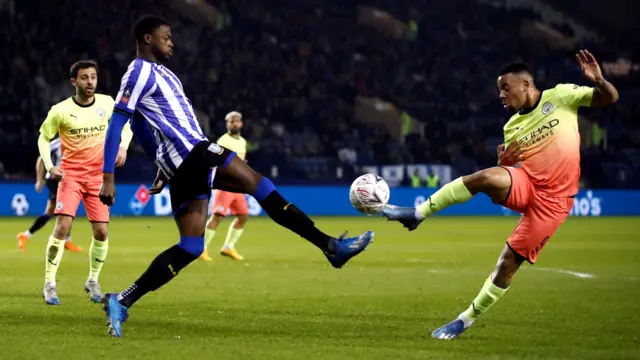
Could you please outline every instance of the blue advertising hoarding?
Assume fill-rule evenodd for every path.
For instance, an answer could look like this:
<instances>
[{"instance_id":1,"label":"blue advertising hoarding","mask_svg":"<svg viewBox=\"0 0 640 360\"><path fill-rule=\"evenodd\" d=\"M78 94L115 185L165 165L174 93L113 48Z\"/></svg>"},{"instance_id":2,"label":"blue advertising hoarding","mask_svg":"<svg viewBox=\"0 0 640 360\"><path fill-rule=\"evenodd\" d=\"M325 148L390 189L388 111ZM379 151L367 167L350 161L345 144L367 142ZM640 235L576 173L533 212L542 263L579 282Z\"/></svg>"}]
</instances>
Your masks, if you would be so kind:
<instances>
[{"instance_id":1,"label":"blue advertising hoarding","mask_svg":"<svg viewBox=\"0 0 640 360\"><path fill-rule=\"evenodd\" d=\"M350 188L343 186L280 186L279 190L283 196L310 215L348 216L360 214L350 205L348 193ZM571 215L576 216L627 216L640 215L640 190L598 190L582 190L576 197ZM168 189L164 189L162 193L154 196L149 195L147 185L117 185L117 194L116 203L111 209L112 216L164 216L171 215L170 197ZM46 189L43 193L37 194L32 183L1 183L0 188L0 216L33 216L41 214L44 210L47 199ZM471 216L475 215L490 216L505 216L518 214L494 204L486 195L478 195L468 202L445 209L439 214L444 215ZM434 191L430 189L392 188L390 202L397 205L414 206L424 201ZM250 215L264 215L257 201L248 195ZM86 215L81 205L77 216Z\"/></svg>"}]
</instances>

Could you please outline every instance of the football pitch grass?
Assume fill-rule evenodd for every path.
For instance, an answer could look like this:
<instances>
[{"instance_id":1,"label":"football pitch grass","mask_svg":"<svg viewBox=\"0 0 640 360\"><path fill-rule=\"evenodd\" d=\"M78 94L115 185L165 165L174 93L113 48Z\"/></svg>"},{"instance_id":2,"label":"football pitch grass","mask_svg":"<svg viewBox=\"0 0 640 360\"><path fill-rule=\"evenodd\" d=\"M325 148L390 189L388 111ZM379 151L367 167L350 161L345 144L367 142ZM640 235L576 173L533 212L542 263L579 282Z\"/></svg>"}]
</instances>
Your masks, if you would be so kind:
<instances>
[{"instance_id":1,"label":"football pitch grass","mask_svg":"<svg viewBox=\"0 0 640 360\"><path fill-rule=\"evenodd\" d=\"M547 244L535 266L524 265L506 296L457 341L436 341L430 337L430 332L451 320L471 302L492 269L503 246L518 218L430 218L416 231L409 233L398 225L375 218L317 218L318 226L333 235L349 229L351 236L372 228L377 234L368 251L353 259L341 270L334 270L315 247L265 218L251 219L237 247L247 260L239 263L216 255L230 222L225 220L210 248L215 261L208 263L197 260L164 288L149 294L132 307L121 340L108 337L101 305L92 304L82 290L88 271L89 226L85 218L78 218L73 228L73 240L84 249L82 253L65 253L57 276L61 307L45 306L42 297L45 245L52 228L51 222L29 242L25 254L18 251L14 234L27 228L32 219L0 218L0 359L290 359L460 359L483 358L627 359L640 358L640 218L570 218ZM110 253L100 278L103 291L120 291L132 283L158 253L177 242L177 231L171 218L115 218L110 227Z\"/></svg>"}]
</instances>

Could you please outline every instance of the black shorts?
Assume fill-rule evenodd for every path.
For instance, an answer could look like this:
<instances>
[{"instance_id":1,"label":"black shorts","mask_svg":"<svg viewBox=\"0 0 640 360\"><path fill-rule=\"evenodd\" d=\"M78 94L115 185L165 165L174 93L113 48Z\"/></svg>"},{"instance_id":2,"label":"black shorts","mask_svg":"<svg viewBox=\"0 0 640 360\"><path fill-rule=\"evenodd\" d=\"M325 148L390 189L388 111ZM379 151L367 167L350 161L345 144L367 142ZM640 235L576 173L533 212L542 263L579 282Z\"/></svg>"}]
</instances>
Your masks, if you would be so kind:
<instances>
[{"instance_id":1,"label":"black shorts","mask_svg":"<svg viewBox=\"0 0 640 360\"><path fill-rule=\"evenodd\" d=\"M57 199L57 193L59 181L52 179L46 179L46 186L49 192L48 199L53 202L55 203Z\"/></svg>"},{"instance_id":2,"label":"black shorts","mask_svg":"<svg viewBox=\"0 0 640 360\"><path fill-rule=\"evenodd\" d=\"M175 217L181 215L181 211L185 209L194 200L209 200L211 193L213 178L217 167L227 167L236 154L230 150L208 141L202 141L195 146L187 157L180 165L173 176L169 181L169 187L172 209Z\"/></svg>"}]
</instances>

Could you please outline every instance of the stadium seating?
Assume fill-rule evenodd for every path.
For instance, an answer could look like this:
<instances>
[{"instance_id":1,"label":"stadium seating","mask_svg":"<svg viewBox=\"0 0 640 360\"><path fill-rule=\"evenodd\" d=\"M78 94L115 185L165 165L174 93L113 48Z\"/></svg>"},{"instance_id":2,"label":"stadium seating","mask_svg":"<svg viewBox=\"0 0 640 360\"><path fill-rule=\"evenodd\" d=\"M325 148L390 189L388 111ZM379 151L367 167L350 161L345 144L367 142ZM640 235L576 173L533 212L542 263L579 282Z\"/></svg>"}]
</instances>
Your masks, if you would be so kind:
<instances>
[{"instance_id":1,"label":"stadium seating","mask_svg":"<svg viewBox=\"0 0 640 360\"><path fill-rule=\"evenodd\" d=\"M248 155L250 164L263 172L275 175L280 183L303 181L348 182L360 165L407 163L452 164L460 174L495 164L495 146L501 142L501 128L509 115L500 108L495 88L495 77L502 64L521 59L533 64L540 88L563 82L583 82L573 57L576 47L589 47L602 63L627 55L623 47L574 39L571 28L559 27L558 32L571 40L572 48L556 48L543 39L519 36L526 32L523 24L542 24L540 16L528 9L510 10L468 1L369 0L364 4L382 19L378 23L347 2L313 0L301 2L245 0L213 3L224 21L196 26L197 21L150 0L136 1L85 2L32 0L15 2L15 11L0 11L0 20L6 25L0 31L6 47L14 50L0 53L0 163L4 163L5 179L32 178L38 129L50 105L71 94L67 73L70 63L81 58L96 58L101 66L99 91L116 96L120 78L135 52L129 24L142 13L164 14L172 23L177 53L170 66L180 77L196 108L209 117L209 136L214 139L224 131L223 115L230 110L242 111L246 120L244 134L257 149ZM615 109L584 111L586 121L596 120L607 132L607 145L584 149L590 162L583 172L587 182L604 186L627 187L640 185L640 139L638 127L640 88L633 74L612 79L623 95ZM406 112L423 126L422 135L416 133L398 140L385 131L354 120L355 97L378 98ZM148 181L155 171L151 165L142 167L141 153L133 150L121 178L131 182ZM338 152L346 148L355 152L355 164L339 161ZM463 5L467 11L454 10Z\"/></svg>"}]
</instances>

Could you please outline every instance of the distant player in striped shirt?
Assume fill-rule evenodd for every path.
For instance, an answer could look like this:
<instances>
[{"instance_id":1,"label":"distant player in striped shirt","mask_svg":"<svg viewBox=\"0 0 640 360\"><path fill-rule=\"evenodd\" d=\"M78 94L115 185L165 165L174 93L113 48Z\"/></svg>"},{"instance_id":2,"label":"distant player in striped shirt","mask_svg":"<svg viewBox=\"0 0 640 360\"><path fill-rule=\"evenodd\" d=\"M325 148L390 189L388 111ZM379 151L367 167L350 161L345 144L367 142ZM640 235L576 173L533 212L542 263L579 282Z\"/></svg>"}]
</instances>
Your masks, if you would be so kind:
<instances>
[{"instance_id":1,"label":"distant player in striped shirt","mask_svg":"<svg viewBox=\"0 0 640 360\"><path fill-rule=\"evenodd\" d=\"M220 254L235 260L244 260L244 257L237 252L235 245L238 240L244 231L244 227L248 219L248 205L245 194L229 192L215 189L213 202L211 209L212 214L210 218L207 222L207 226L205 230L205 249L200 258L206 261L211 261L207 248L216 233L217 228L223 219L229 215L235 216L235 218L229 227L224 245L220 250ZM243 125L242 116L238 111L232 111L225 116L225 121L227 133L222 136L218 139L217 144L235 152L240 159L245 160L247 149L247 142L240 134Z\"/></svg>"},{"instance_id":2,"label":"distant player in striped shirt","mask_svg":"<svg viewBox=\"0 0 640 360\"><path fill-rule=\"evenodd\" d=\"M45 168L43 159L39 156L36 162L36 180L35 189L37 193L41 193L45 185L49 191L47 204L44 213L35 220L29 229L17 235L19 249L24 252L29 239L49 221L54 215L54 211L57 198L58 181L52 178ZM60 138L55 138L50 142L51 152L51 158L54 166L58 166L62 157L62 151L60 142ZM64 246L66 251L76 252L80 252L82 249L71 241L71 231L68 232Z\"/></svg>"},{"instance_id":3,"label":"distant player in striped shirt","mask_svg":"<svg viewBox=\"0 0 640 360\"><path fill-rule=\"evenodd\" d=\"M110 335L122 337L122 323L128 318L128 309L142 296L163 286L204 252L204 233L211 188L252 195L275 222L293 231L319 248L334 267L340 268L351 258L362 252L374 238L371 231L355 238L335 238L321 232L306 214L283 198L270 180L255 172L233 152L207 140L200 127L190 101L185 94L180 80L165 65L174 52L170 26L165 19L154 16L144 16L135 23L133 31L137 44L137 57L130 65L122 80L112 119L108 129L104 155L103 185L100 197L105 204L112 205L115 199L114 163L116 158L120 131L129 120L136 139L148 154L155 159L160 171L152 189L155 194L168 182L170 186L171 204L180 235L179 242L156 257L146 271L129 288L118 294L107 294L104 299Z\"/></svg>"}]
</instances>

